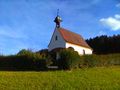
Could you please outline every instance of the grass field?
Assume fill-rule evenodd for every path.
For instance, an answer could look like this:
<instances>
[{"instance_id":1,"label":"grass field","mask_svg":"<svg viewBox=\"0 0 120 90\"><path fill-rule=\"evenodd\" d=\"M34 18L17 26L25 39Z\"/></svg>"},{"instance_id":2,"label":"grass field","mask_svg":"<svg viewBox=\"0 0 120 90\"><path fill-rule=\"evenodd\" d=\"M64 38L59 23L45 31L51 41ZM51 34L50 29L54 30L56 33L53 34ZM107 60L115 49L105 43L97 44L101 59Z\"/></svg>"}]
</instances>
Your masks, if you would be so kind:
<instances>
[{"instance_id":1,"label":"grass field","mask_svg":"<svg viewBox=\"0 0 120 90\"><path fill-rule=\"evenodd\" d=\"M97 67L97 68L79 69L71 71L58 71L34 72L36 71L27 72L15 71L17 72L5 71L0 71L0 90L81 90L85 89L94 90L120 90L120 67Z\"/></svg>"}]
</instances>

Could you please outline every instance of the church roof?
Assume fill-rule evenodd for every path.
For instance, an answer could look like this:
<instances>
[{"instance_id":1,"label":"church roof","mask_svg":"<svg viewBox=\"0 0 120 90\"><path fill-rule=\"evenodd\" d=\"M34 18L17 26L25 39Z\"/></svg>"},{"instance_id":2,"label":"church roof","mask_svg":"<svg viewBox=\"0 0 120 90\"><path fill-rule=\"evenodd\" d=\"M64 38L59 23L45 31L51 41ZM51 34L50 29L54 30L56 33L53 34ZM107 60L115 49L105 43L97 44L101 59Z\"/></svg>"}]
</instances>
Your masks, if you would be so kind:
<instances>
[{"instance_id":1,"label":"church roof","mask_svg":"<svg viewBox=\"0 0 120 90\"><path fill-rule=\"evenodd\" d=\"M57 28L64 40L69 43L81 46L88 48L90 48L91 50L91 48L82 37L81 35L75 33L60 27L61 28Z\"/></svg>"}]
</instances>

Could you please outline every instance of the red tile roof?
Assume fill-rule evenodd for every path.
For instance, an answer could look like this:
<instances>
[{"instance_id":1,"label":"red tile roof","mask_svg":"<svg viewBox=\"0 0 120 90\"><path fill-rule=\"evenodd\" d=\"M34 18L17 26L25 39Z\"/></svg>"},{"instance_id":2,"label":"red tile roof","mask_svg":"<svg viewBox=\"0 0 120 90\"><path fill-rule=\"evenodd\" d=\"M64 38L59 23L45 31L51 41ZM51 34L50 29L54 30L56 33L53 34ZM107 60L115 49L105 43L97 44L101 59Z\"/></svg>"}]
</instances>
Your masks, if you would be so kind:
<instances>
[{"instance_id":1,"label":"red tile roof","mask_svg":"<svg viewBox=\"0 0 120 90\"><path fill-rule=\"evenodd\" d=\"M80 35L70 31L63 28L58 28L58 30L62 36L65 41L69 43L81 46L88 48L90 48L91 50L91 48L82 37L81 35L80 37Z\"/></svg>"}]
</instances>

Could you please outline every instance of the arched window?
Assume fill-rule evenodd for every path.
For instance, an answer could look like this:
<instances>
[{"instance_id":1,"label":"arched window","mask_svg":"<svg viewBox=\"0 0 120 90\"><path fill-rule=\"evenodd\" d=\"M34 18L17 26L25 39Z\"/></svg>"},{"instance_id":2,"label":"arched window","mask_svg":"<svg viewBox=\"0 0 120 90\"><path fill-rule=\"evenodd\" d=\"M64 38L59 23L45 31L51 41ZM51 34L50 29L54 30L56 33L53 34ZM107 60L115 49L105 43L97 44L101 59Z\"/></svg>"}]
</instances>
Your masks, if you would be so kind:
<instances>
[{"instance_id":1,"label":"arched window","mask_svg":"<svg viewBox=\"0 0 120 90\"><path fill-rule=\"evenodd\" d=\"M74 51L74 48L73 47L69 47L67 48Z\"/></svg>"},{"instance_id":2,"label":"arched window","mask_svg":"<svg viewBox=\"0 0 120 90\"><path fill-rule=\"evenodd\" d=\"M83 48L83 55L85 55L85 50Z\"/></svg>"}]
</instances>

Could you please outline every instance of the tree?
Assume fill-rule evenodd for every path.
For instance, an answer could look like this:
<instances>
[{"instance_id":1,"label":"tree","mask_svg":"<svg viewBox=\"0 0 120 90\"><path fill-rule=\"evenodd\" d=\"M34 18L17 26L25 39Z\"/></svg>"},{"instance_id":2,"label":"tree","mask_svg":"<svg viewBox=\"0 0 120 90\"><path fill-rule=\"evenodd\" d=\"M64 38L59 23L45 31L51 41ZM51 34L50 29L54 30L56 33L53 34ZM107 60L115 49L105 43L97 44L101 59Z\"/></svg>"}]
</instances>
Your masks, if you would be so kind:
<instances>
[{"instance_id":1,"label":"tree","mask_svg":"<svg viewBox=\"0 0 120 90\"><path fill-rule=\"evenodd\" d=\"M91 38L85 41L93 48L93 51L94 49L93 53L100 54L116 53L120 53L120 35L116 35L110 36L109 37L105 35L100 36L98 38L98 36L94 38L91 39Z\"/></svg>"}]
</instances>

